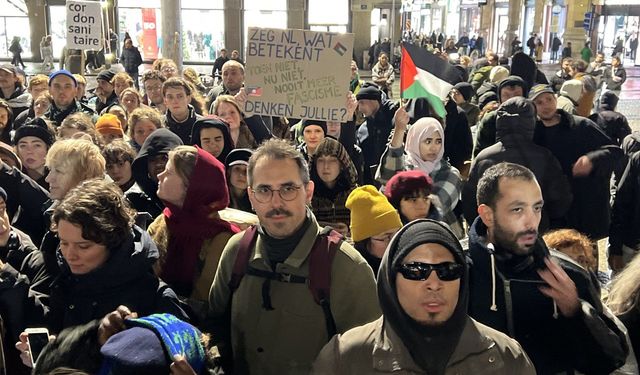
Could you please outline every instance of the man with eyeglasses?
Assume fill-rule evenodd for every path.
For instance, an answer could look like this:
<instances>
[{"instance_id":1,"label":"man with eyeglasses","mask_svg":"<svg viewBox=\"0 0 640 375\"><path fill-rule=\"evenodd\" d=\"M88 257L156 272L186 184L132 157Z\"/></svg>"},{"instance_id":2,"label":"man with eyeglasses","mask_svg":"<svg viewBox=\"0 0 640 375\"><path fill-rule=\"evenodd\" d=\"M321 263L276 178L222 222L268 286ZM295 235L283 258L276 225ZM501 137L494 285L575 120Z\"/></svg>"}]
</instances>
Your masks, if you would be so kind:
<instances>
[{"instance_id":1,"label":"man with eyeglasses","mask_svg":"<svg viewBox=\"0 0 640 375\"><path fill-rule=\"evenodd\" d=\"M472 261L469 280L470 287L469 316L516 339L531 358L538 374L572 374L576 373L607 374L623 365L628 351L624 335L603 311L599 293L587 272L565 255L547 247L538 233L543 204L543 195L533 172L521 165L503 162L493 166L485 171L477 186L478 215L469 231L469 255Z\"/></svg>"},{"instance_id":2,"label":"man with eyeglasses","mask_svg":"<svg viewBox=\"0 0 640 375\"><path fill-rule=\"evenodd\" d=\"M446 224L428 219L418 219L404 226L393 238L382 261L377 283L378 297L384 315L375 321L335 336L323 349L314 363L312 374L344 374L397 373L443 374L448 373L481 374L536 374L533 365L518 343L504 334L475 321L467 315L467 304L469 292L468 266L460 243Z\"/></svg>"},{"instance_id":3,"label":"man with eyeglasses","mask_svg":"<svg viewBox=\"0 0 640 375\"><path fill-rule=\"evenodd\" d=\"M335 331L339 333L374 320L380 316L372 270L358 252L346 242L341 241L330 263L313 263L317 250L314 244L324 235L309 206L315 188L303 155L285 140L271 139L258 148L249 160L248 171L248 191L251 204L259 219L255 237L251 238L246 272L235 288L231 288L232 277L238 276L236 258L246 243L244 232L231 238L224 249L209 296L210 316L214 325L230 329L230 337L225 337L221 330L213 328L211 332L226 344L221 346L223 358L228 354L223 349L232 347L233 374L304 374L309 372L313 360L331 337L326 320L328 312L335 323ZM320 275L330 275L329 304L322 307L314 299L313 284L320 280Z\"/></svg>"},{"instance_id":4,"label":"man with eyeglasses","mask_svg":"<svg viewBox=\"0 0 640 375\"><path fill-rule=\"evenodd\" d=\"M157 109L161 114L165 114L166 110L166 107L164 103L164 98L162 90L163 84L166 80L166 78L156 70L149 70L144 73L142 78L144 91L145 91L145 103L151 107Z\"/></svg>"}]
</instances>

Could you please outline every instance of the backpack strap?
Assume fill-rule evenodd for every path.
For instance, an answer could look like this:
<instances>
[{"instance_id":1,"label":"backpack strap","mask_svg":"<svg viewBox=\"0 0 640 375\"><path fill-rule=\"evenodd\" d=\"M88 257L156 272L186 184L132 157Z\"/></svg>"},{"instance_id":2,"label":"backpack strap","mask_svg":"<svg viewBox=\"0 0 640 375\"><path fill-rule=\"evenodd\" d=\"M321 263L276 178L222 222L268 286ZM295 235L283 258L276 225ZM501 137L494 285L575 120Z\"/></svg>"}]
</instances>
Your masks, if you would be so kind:
<instances>
[{"instance_id":1,"label":"backpack strap","mask_svg":"<svg viewBox=\"0 0 640 375\"><path fill-rule=\"evenodd\" d=\"M257 237L257 227L253 225L246 229L244 234L239 243L230 281L228 285L232 295L239 286L242 279L246 273L252 248L254 247Z\"/></svg>"},{"instance_id":2,"label":"backpack strap","mask_svg":"<svg viewBox=\"0 0 640 375\"><path fill-rule=\"evenodd\" d=\"M324 227L317 238L315 242L310 255L309 272L309 288L316 303L322 307L325 318L325 322L329 339L338 332L330 307L330 294L332 261L343 239L342 235L334 230L330 227Z\"/></svg>"}]
</instances>

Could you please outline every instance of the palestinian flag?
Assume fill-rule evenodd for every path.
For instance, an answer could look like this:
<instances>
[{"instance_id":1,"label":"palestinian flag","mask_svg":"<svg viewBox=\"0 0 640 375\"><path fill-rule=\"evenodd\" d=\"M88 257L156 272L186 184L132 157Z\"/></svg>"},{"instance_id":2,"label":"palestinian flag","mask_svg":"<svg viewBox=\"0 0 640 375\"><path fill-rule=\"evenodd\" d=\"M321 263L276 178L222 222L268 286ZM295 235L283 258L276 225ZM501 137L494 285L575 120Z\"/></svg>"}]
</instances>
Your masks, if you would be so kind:
<instances>
[{"instance_id":1,"label":"palestinian flag","mask_svg":"<svg viewBox=\"0 0 640 375\"><path fill-rule=\"evenodd\" d=\"M451 64L423 48L407 43L402 44L401 76L400 89L402 98L410 99L425 98L440 117L444 118L446 114L443 101L449 93L455 84L461 81L461 75Z\"/></svg>"}]
</instances>

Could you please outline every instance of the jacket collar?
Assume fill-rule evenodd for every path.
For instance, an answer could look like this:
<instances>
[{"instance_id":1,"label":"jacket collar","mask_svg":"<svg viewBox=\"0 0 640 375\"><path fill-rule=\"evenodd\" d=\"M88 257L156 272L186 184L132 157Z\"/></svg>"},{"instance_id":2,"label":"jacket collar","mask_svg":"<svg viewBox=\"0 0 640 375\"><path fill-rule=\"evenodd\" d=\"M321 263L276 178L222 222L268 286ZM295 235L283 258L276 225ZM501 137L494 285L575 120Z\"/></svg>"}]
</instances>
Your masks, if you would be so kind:
<instances>
[{"instance_id":1,"label":"jacket collar","mask_svg":"<svg viewBox=\"0 0 640 375\"><path fill-rule=\"evenodd\" d=\"M384 324L384 317L380 317L375 323L375 339L373 351L373 365L375 370L382 372L387 372L400 371L420 373L425 372L413 360L408 350L399 337L389 324ZM449 361L448 367L464 360L471 355L479 354L488 350L496 345L495 341L478 330L478 323L469 317L467 318L464 329L454 352Z\"/></svg>"}]
</instances>

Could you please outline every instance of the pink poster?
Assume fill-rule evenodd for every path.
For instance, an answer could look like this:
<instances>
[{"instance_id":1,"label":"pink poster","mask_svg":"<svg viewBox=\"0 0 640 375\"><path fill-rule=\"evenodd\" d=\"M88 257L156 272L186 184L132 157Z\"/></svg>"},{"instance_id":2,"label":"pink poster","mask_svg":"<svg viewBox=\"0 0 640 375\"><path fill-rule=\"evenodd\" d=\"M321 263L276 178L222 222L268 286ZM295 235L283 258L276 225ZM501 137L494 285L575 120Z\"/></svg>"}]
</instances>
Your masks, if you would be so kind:
<instances>
[{"instance_id":1,"label":"pink poster","mask_svg":"<svg viewBox=\"0 0 640 375\"><path fill-rule=\"evenodd\" d=\"M153 60L157 59L158 55L157 35L156 20L156 13L155 9L142 9L143 33L143 38L142 42L143 48L143 58Z\"/></svg>"}]
</instances>

